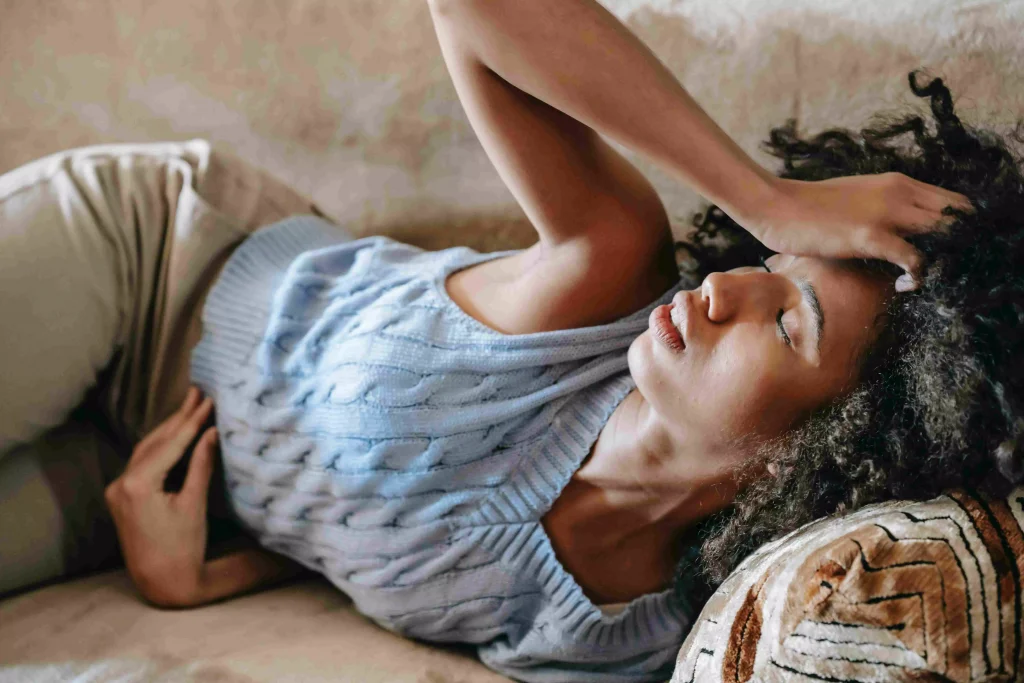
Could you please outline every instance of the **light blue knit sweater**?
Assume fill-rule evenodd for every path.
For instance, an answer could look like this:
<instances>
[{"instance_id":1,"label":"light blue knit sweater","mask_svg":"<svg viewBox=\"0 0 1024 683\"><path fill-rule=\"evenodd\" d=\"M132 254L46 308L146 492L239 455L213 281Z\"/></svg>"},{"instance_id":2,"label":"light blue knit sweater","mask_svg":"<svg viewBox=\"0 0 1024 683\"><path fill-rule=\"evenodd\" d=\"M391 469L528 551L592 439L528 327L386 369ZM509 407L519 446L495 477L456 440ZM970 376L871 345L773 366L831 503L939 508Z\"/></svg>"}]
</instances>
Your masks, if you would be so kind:
<instances>
[{"instance_id":1,"label":"light blue knit sweater","mask_svg":"<svg viewBox=\"0 0 1024 683\"><path fill-rule=\"evenodd\" d=\"M663 681L670 677L675 656L699 607L674 603L669 590L640 597L612 617L593 604L557 559L540 521L587 454L616 405L634 388L625 353L656 305L669 302L681 283L642 310L604 326L509 336L488 328L461 310L444 291L445 277L459 268L514 252L479 253L466 246L431 252L381 236L354 239L342 228L312 216L299 216L259 229L235 250L209 294L202 315L203 335L191 356L191 379L214 399L230 502L241 523L265 546L318 571L351 597L360 611L387 629L423 640L476 643L482 661L495 670L524 681Z\"/></svg>"}]
</instances>

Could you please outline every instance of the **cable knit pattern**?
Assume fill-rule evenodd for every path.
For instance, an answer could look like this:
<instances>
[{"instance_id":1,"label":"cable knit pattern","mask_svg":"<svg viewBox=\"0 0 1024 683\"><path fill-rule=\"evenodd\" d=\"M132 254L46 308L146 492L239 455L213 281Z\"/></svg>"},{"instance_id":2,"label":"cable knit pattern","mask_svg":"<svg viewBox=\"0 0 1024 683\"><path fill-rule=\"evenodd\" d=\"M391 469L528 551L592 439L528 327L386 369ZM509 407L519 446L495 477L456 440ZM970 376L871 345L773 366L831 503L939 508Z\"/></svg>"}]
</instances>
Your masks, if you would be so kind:
<instances>
[{"instance_id":1,"label":"cable knit pattern","mask_svg":"<svg viewBox=\"0 0 1024 683\"><path fill-rule=\"evenodd\" d=\"M694 609L674 603L669 590L636 598L620 613L610 616L591 603L557 559L540 520L582 462L616 406L635 386L628 371L626 349L647 326L651 309L672 299L681 282L644 309L607 325L511 336L492 330L462 311L446 293L443 283L450 272L513 252L479 253L465 246L431 252L378 235L354 240L345 230L315 217L300 216L259 229L234 251L208 297L203 313L203 336L191 354L191 379L214 399L230 500L237 517L266 546L320 572L352 598L357 608L383 627L419 639L477 644L482 661L500 672L525 681L663 681L670 677L675 656L694 618Z\"/></svg>"}]
</instances>

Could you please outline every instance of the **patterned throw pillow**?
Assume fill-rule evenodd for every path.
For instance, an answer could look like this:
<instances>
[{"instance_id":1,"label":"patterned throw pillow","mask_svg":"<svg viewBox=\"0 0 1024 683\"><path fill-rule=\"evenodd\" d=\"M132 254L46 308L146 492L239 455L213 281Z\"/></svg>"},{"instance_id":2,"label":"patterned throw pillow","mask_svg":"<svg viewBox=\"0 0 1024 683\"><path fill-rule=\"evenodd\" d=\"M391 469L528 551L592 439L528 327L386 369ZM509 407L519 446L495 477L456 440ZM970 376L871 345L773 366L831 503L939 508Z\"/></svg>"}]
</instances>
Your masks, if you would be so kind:
<instances>
[{"instance_id":1,"label":"patterned throw pillow","mask_svg":"<svg viewBox=\"0 0 1024 683\"><path fill-rule=\"evenodd\" d=\"M1024 569L1024 488L1018 488L1005 500L990 501L958 490L925 502L894 501L866 507L842 518L817 520L763 547L746 559L709 600L679 654L672 683L828 681L848 683L902 681L1006 682L1024 680L1022 617L1022 573Z\"/></svg>"}]
</instances>

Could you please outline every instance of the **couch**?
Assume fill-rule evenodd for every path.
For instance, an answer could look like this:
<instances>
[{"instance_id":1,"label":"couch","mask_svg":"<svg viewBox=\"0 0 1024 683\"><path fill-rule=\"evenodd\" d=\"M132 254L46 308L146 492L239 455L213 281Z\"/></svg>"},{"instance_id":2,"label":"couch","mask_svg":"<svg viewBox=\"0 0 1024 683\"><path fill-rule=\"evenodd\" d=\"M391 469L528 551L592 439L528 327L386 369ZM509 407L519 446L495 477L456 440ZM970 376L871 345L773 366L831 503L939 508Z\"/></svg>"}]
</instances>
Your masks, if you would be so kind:
<instances>
[{"instance_id":1,"label":"couch","mask_svg":"<svg viewBox=\"0 0 1024 683\"><path fill-rule=\"evenodd\" d=\"M267 0L258 3L229 0L13 0L5 4L0 29L0 173L59 149L104 142L208 138L308 194L326 213L358 234L383 234L433 250L462 243L482 251L529 246L535 239L531 226L485 156L456 98L423 0ZM1020 545L1020 500L978 502L964 493L926 503L892 502L843 520L822 520L760 550L712 598L680 653L675 681L898 680L1017 681L1021 650ZM770 127L795 116L804 132L835 126L862 127L877 110L919 105L906 86L906 72L923 65L950 84L963 120L1007 131L1024 110L1024 4L1018 0L601 0L657 54L717 122L762 164L776 166L758 147ZM140 601L122 569L107 569L0 600L0 681L392 681L460 683L508 680L479 665L469 650L416 643L393 636L361 617L346 598L321 579L306 579L190 611L157 610ZM959 521L952 525L971 536L958 547L980 564L960 586L959 611L929 612L908 628L863 613L825 632L807 625L858 596L871 601L898 583L924 580L902 576L865 584L878 558L902 557L918 529L891 521L920 515L923 504ZM646 160L619 146L657 186L681 238L701 200ZM955 630L986 624L978 638ZM934 594L920 604L946 605Z\"/></svg>"}]
</instances>

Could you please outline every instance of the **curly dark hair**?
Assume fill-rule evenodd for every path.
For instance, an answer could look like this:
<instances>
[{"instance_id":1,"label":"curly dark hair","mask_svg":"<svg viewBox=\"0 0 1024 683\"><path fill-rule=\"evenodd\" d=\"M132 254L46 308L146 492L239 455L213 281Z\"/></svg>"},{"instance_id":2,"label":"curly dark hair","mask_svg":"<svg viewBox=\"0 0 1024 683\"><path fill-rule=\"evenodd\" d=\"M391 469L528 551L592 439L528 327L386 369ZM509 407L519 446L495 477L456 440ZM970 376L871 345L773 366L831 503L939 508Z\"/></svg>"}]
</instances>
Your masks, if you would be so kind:
<instances>
[{"instance_id":1,"label":"curly dark hair","mask_svg":"<svg viewBox=\"0 0 1024 683\"><path fill-rule=\"evenodd\" d=\"M814 412L804 423L762 448L750 468L772 463L771 474L753 478L729 508L684 540L693 551L678 565L675 594L683 601L701 600L756 548L820 517L846 513L867 504L890 499L928 499L950 488L969 488L990 495L1004 495L1024 477L1024 270L1024 195L1020 158L1000 134L964 125L955 113L951 94L940 77L920 86L917 70L908 76L912 93L930 101L935 131L918 114L884 114L858 133L833 128L806 139L797 134L795 120L771 130L765 149L784 162L783 178L818 180L848 175L896 172L966 195L973 202L973 210L945 209L953 221L950 229L908 238L925 255L928 266L917 291L893 297L888 306L886 332L860 359L860 384L849 394ZM689 242L676 244L691 255L698 274L755 263L769 252L716 206L693 219L697 230ZM869 270L888 267L877 262L861 261ZM1021 143L1021 123L1009 136Z\"/></svg>"}]
</instances>

